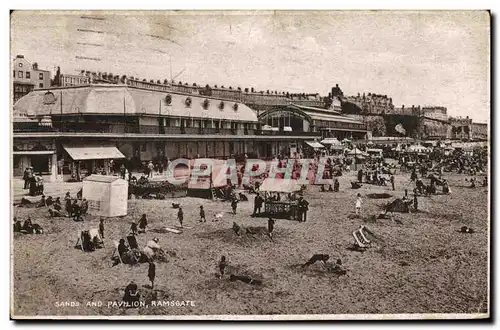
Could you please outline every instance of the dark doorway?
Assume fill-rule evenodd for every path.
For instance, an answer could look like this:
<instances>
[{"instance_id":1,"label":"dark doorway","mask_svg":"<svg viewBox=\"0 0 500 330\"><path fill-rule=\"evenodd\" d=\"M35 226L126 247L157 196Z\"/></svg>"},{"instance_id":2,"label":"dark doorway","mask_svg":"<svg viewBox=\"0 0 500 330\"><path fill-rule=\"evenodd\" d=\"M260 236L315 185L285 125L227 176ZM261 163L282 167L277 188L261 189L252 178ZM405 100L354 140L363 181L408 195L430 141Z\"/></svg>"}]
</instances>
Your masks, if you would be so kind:
<instances>
[{"instance_id":1,"label":"dark doorway","mask_svg":"<svg viewBox=\"0 0 500 330\"><path fill-rule=\"evenodd\" d=\"M31 164L35 173L45 173L49 172L49 159L47 155L33 155L35 156L31 156Z\"/></svg>"}]
</instances>

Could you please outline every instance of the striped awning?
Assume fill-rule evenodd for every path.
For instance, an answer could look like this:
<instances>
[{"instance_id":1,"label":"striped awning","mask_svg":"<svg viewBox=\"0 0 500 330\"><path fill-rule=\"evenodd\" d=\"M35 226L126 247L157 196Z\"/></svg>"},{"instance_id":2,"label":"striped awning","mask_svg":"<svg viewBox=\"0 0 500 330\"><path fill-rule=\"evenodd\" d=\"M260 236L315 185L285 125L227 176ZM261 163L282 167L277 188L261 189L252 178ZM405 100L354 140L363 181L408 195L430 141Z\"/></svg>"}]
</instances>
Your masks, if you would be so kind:
<instances>
[{"instance_id":1,"label":"striped awning","mask_svg":"<svg viewBox=\"0 0 500 330\"><path fill-rule=\"evenodd\" d=\"M305 143L311 147L316 149L319 148L323 148L325 147L321 144L315 141L305 141Z\"/></svg>"},{"instance_id":2,"label":"striped awning","mask_svg":"<svg viewBox=\"0 0 500 330\"><path fill-rule=\"evenodd\" d=\"M64 148L73 160L81 160L114 159L121 159L126 157L115 147L106 147L102 146L98 147L74 147L64 146Z\"/></svg>"},{"instance_id":3,"label":"striped awning","mask_svg":"<svg viewBox=\"0 0 500 330\"><path fill-rule=\"evenodd\" d=\"M48 155L55 154L55 151L53 150L45 150L41 151L15 151L14 150L13 155Z\"/></svg>"},{"instance_id":4,"label":"striped awning","mask_svg":"<svg viewBox=\"0 0 500 330\"><path fill-rule=\"evenodd\" d=\"M323 144L337 145L341 145L342 143L336 138L327 138L323 140L320 142Z\"/></svg>"}]
</instances>

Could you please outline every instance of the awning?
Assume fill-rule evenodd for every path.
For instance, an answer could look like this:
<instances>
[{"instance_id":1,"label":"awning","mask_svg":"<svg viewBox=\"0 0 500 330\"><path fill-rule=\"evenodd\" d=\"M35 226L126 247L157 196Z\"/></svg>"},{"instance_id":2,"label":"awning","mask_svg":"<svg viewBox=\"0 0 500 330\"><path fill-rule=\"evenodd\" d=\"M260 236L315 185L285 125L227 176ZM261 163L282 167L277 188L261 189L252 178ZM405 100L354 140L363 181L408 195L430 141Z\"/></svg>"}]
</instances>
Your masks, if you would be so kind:
<instances>
[{"instance_id":1,"label":"awning","mask_svg":"<svg viewBox=\"0 0 500 330\"><path fill-rule=\"evenodd\" d=\"M48 155L53 154L56 152L54 151L47 150L43 151L15 151L14 150L13 155Z\"/></svg>"},{"instance_id":2,"label":"awning","mask_svg":"<svg viewBox=\"0 0 500 330\"><path fill-rule=\"evenodd\" d=\"M106 159L120 159L126 157L115 147L72 147L64 146L64 148L73 160L83 160Z\"/></svg>"},{"instance_id":3,"label":"awning","mask_svg":"<svg viewBox=\"0 0 500 330\"><path fill-rule=\"evenodd\" d=\"M355 148L347 153L349 154L347 155L366 155L366 153L357 148Z\"/></svg>"},{"instance_id":4,"label":"awning","mask_svg":"<svg viewBox=\"0 0 500 330\"><path fill-rule=\"evenodd\" d=\"M313 141L305 141L305 143L313 148L323 148L325 147L321 144L317 142Z\"/></svg>"},{"instance_id":5,"label":"awning","mask_svg":"<svg viewBox=\"0 0 500 330\"><path fill-rule=\"evenodd\" d=\"M300 191L301 186L296 180L290 179L266 178L262 183L260 187L259 186L259 191L266 192L271 192L290 193Z\"/></svg>"},{"instance_id":6,"label":"awning","mask_svg":"<svg viewBox=\"0 0 500 330\"><path fill-rule=\"evenodd\" d=\"M331 150L342 150L345 148L341 145L332 145L328 148Z\"/></svg>"},{"instance_id":7,"label":"awning","mask_svg":"<svg viewBox=\"0 0 500 330\"><path fill-rule=\"evenodd\" d=\"M334 138L327 138L323 140L320 142L323 144L337 145L341 145L342 144L338 139Z\"/></svg>"}]
</instances>

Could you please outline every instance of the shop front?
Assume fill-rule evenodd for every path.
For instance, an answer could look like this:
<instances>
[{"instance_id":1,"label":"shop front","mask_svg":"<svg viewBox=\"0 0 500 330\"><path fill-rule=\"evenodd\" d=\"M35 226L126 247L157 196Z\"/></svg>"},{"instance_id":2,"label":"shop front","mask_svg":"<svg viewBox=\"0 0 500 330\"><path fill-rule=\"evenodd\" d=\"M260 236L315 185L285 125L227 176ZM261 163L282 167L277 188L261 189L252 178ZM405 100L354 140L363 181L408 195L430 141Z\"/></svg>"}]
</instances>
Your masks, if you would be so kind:
<instances>
[{"instance_id":1,"label":"shop front","mask_svg":"<svg viewBox=\"0 0 500 330\"><path fill-rule=\"evenodd\" d=\"M63 147L68 157L65 158L63 167L64 181L80 181L84 178L93 174L99 174L110 175L114 173L109 160L114 160L125 159L125 157L115 146L69 146L65 145Z\"/></svg>"}]
</instances>

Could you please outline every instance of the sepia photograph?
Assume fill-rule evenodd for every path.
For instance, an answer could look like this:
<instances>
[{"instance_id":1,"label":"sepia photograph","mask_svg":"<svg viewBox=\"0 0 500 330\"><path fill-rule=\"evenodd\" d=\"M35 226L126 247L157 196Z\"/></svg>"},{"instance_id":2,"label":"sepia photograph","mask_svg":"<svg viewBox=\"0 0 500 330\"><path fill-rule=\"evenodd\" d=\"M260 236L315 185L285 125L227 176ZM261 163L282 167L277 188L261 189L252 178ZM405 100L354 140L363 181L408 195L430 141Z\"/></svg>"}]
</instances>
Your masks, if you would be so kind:
<instances>
[{"instance_id":1,"label":"sepia photograph","mask_svg":"<svg viewBox=\"0 0 500 330\"><path fill-rule=\"evenodd\" d=\"M491 318L490 284L491 218L490 210L491 120L491 12L482 10L11 10L9 62L10 168L10 316L12 320L55 319L144 320L466 320Z\"/></svg>"}]
</instances>

